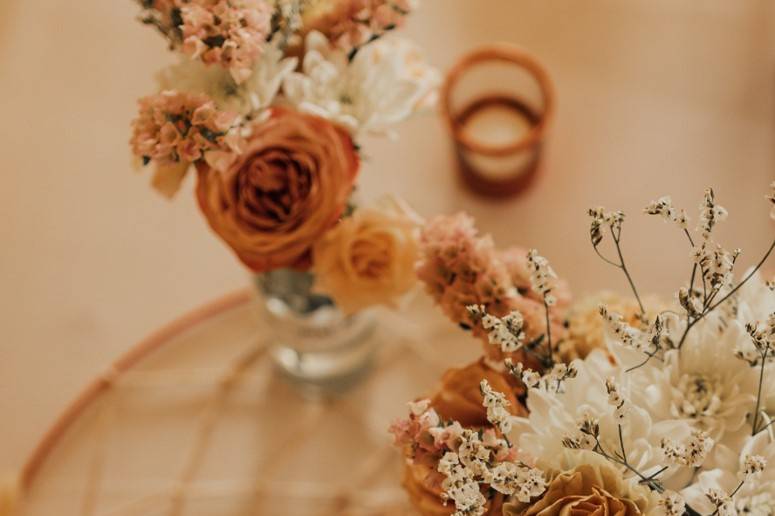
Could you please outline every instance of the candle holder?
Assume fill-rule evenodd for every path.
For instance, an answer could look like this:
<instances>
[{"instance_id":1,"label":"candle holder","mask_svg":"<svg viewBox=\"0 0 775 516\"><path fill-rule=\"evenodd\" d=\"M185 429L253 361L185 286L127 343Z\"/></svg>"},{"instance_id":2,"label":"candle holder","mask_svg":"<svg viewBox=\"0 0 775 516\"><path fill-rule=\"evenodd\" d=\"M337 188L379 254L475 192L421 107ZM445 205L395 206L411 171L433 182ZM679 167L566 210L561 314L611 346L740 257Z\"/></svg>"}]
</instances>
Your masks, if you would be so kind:
<instances>
[{"instance_id":1,"label":"candle holder","mask_svg":"<svg viewBox=\"0 0 775 516\"><path fill-rule=\"evenodd\" d=\"M489 197L506 197L518 194L530 185L540 170L541 156L550 122L554 111L554 88L547 72L538 60L518 47L508 44L492 44L474 50L463 56L447 74L442 90L442 111L452 135L463 181L473 191Z\"/></svg>"}]
</instances>

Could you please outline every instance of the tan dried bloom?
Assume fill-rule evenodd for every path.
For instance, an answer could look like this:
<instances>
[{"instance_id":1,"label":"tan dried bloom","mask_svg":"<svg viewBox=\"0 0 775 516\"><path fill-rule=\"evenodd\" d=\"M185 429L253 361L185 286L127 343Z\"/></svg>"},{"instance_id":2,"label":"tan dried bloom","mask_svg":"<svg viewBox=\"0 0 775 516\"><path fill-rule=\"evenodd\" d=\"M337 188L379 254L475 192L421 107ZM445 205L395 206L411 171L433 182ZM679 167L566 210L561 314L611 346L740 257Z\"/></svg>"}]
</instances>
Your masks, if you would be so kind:
<instances>
[{"instance_id":1,"label":"tan dried bloom","mask_svg":"<svg viewBox=\"0 0 775 516\"><path fill-rule=\"evenodd\" d=\"M647 489L633 490L624 482L620 473L607 462L593 463L581 465L570 471L558 475L551 481L545 495L532 503L511 502L504 505L503 516L558 516L571 514L577 516L604 514L619 516L635 516L643 514L656 503L649 495Z\"/></svg>"},{"instance_id":2,"label":"tan dried bloom","mask_svg":"<svg viewBox=\"0 0 775 516\"><path fill-rule=\"evenodd\" d=\"M570 308L567 319L568 323L567 338L559 344L559 352L562 359L567 362L577 358L584 358L595 349L602 349L606 347L605 338L605 323L599 312L599 305L605 305L609 312L622 315L623 322L633 327L640 327L641 323L639 315L640 311L637 301L633 298L626 297L610 292L603 292L584 298ZM650 321L662 310L666 307L665 303L657 298L648 298L644 301L647 308L647 316Z\"/></svg>"}]
</instances>

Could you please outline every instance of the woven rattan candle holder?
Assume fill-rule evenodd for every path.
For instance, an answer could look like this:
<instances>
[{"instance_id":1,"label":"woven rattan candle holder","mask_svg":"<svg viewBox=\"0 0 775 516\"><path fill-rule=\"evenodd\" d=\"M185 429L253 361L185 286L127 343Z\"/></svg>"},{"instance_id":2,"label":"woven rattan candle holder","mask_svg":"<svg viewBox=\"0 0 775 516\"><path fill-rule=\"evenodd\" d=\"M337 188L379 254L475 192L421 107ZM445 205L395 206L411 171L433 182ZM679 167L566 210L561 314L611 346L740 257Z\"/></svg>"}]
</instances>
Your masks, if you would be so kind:
<instances>
[{"instance_id":1,"label":"woven rattan candle holder","mask_svg":"<svg viewBox=\"0 0 775 516\"><path fill-rule=\"evenodd\" d=\"M484 46L467 53L452 68L447 75L441 93L442 113L452 135L463 181L473 191L489 197L506 197L518 194L531 184L539 172L542 152L555 105L553 85L546 70L538 60L514 45L502 43ZM532 99L517 83L511 86L501 79L479 81L472 93L459 94L461 82L477 68L495 65L522 74L537 92ZM455 96L464 96L456 103Z\"/></svg>"}]
</instances>

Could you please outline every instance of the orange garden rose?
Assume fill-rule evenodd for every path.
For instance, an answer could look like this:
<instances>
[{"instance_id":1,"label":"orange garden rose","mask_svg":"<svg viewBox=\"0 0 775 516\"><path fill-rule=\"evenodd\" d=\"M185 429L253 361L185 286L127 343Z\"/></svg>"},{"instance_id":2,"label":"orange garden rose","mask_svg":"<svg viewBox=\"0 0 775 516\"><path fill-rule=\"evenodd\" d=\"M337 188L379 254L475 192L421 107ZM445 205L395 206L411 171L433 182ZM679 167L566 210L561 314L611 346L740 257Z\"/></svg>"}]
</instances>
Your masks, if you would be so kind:
<instances>
[{"instance_id":1,"label":"orange garden rose","mask_svg":"<svg viewBox=\"0 0 775 516\"><path fill-rule=\"evenodd\" d=\"M414 269L419 250L417 216L407 207L395 199L387 198L376 205L357 209L353 215L343 220L316 242L313 251L313 269L317 280L316 289L332 297L343 312L352 313L369 306L379 304L392 305L416 283L416 277Z\"/></svg>"},{"instance_id":2,"label":"orange garden rose","mask_svg":"<svg viewBox=\"0 0 775 516\"><path fill-rule=\"evenodd\" d=\"M286 109L273 109L269 120L255 124L244 151L234 163L223 172L219 172L202 163L198 163L198 202L212 229L234 250L241 261L256 273L283 267L306 268L310 263L310 250L315 241L337 222L345 208L359 168L359 160L351 138L344 130L321 118Z\"/></svg>"},{"instance_id":3,"label":"orange garden rose","mask_svg":"<svg viewBox=\"0 0 775 516\"><path fill-rule=\"evenodd\" d=\"M505 394L509 403L509 410L516 416L525 416L528 412L516 398L524 393L524 387L517 383L513 376L507 372L499 372L490 367L481 359L462 368L452 368L446 371L442 377L440 385L431 400L431 405L443 419L457 421L466 427L483 427L488 425L486 409L483 405L483 398L480 388L480 383L483 379L487 380L494 390Z\"/></svg>"}]
</instances>

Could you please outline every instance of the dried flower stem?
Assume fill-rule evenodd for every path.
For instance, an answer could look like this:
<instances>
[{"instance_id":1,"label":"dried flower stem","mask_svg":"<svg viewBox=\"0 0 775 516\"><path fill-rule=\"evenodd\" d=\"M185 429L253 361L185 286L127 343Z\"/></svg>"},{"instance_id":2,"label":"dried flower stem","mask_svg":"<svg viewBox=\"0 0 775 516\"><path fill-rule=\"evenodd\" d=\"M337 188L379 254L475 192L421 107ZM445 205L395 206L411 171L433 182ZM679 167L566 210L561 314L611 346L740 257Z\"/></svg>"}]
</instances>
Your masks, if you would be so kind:
<instances>
[{"instance_id":1,"label":"dried flower stem","mask_svg":"<svg viewBox=\"0 0 775 516\"><path fill-rule=\"evenodd\" d=\"M746 480L742 480L729 496L730 501L736 494L737 494L744 484ZM719 512L719 507L715 508L717 509L709 516L714 516L718 514Z\"/></svg>"},{"instance_id":2,"label":"dried flower stem","mask_svg":"<svg viewBox=\"0 0 775 516\"><path fill-rule=\"evenodd\" d=\"M646 476L629 463L627 459L622 435L622 426L619 424L619 436L622 453L621 457L617 454L611 455L605 450L600 442L598 437L595 437L595 447L592 451L600 455L611 462L621 465L636 475L641 479L641 483L645 484L653 490L659 493L663 493L665 489L656 477L668 469L667 466L661 468L656 472L648 476ZM687 505L684 509L689 516L699 516L698 512ZM740 486L735 491L739 490Z\"/></svg>"},{"instance_id":3,"label":"dried flower stem","mask_svg":"<svg viewBox=\"0 0 775 516\"><path fill-rule=\"evenodd\" d=\"M548 356L550 360L553 364L554 359L551 330L550 315L549 311L550 309L548 303L544 300L546 326Z\"/></svg>"},{"instance_id":4,"label":"dried flower stem","mask_svg":"<svg viewBox=\"0 0 775 516\"><path fill-rule=\"evenodd\" d=\"M594 249L596 253L602 260L611 265L615 267L620 268L621 266L620 264L613 261L604 256L600 251L597 246L593 246Z\"/></svg>"},{"instance_id":5,"label":"dried flower stem","mask_svg":"<svg viewBox=\"0 0 775 516\"><path fill-rule=\"evenodd\" d=\"M677 347L680 350L683 345L690 330L710 313L726 301L732 296L756 274L761 268L775 249L775 241L774 239L766 253L754 268L737 285L719 300L714 303L715 294L711 295L709 299L705 298L705 307L701 313L695 319L687 314L687 326L682 335Z\"/></svg>"},{"instance_id":6,"label":"dried flower stem","mask_svg":"<svg viewBox=\"0 0 775 516\"><path fill-rule=\"evenodd\" d=\"M737 494L744 484L746 480L742 480L735 489L734 489L732 493L730 493L730 498L732 498Z\"/></svg>"},{"instance_id":7,"label":"dried flower stem","mask_svg":"<svg viewBox=\"0 0 775 516\"><path fill-rule=\"evenodd\" d=\"M687 228L683 228L685 229L683 230L687 237L689 241L691 246L694 247L695 245L692 237L691 234Z\"/></svg>"},{"instance_id":8,"label":"dried flower stem","mask_svg":"<svg viewBox=\"0 0 775 516\"><path fill-rule=\"evenodd\" d=\"M621 451L623 460L627 463L627 458L625 448L623 437L623 433L622 426L620 423L618 426L618 433Z\"/></svg>"},{"instance_id":9,"label":"dried flower stem","mask_svg":"<svg viewBox=\"0 0 775 516\"><path fill-rule=\"evenodd\" d=\"M759 431L760 432L764 431L771 427L775 424L775 420L771 420L764 425ZM766 414L762 414L763 418L767 415Z\"/></svg>"},{"instance_id":10,"label":"dried flower stem","mask_svg":"<svg viewBox=\"0 0 775 516\"><path fill-rule=\"evenodd\" d=\"M658 347L652 352L645 352L646 358L640 363L625 370L626 373L629 373L646 365L651 359L656 357L656 356L659 351ZM659 357L656 358L661 361Z\"/></svg>"},{"instance_id":11,"label":"dried flower stem","mask_svg":"<svg viewBox=\"0 0 775 516\"><path fill-rule=\"evenodd\" d=\"M693 263L691 275L689 284L689 288L690 292L693 292L696 275L698 267L697 262ZM694 241L688 229L684 228L684 232L686 235L692 248L696 247L695 246Z\"/></svg>"},{"instance_id":12,"label":"dried flower stem","mask_svg":"<svg viewBox=\"0 0 775 516\"><path fill-rule=\"evenodd\" d=\"M613 228L610 228L611 234L614 241L618 256L620 261L619 266L626 277L638 303L641 315L645 315L645 310L642 302L634 282L626 266L620 244L621 236L621 228L616 232L614 232Z\"/></svg>"},{"instance_id":13,"label":"dried flower stem","mask_svg":"<svg viewBox=\"0 0 775 516\"><path fill-rule=\"evenodd\" d=\"M639 477L641 481L657 492L662 493L665 489L658 480L654 478L646 476L629 463L626 458L617 454L609 454L603 447L599 440L599 437L595 436L595 447L591 450L608 460L624 467ZM624 448L622 443L622 450L624 453Z\"/></svg>"},{"instance_id":14,"label":"dried flower stem","mask_svg":"<svg viewBox=\"0 0 775 516\"><path fill-rule=\"evenodd\" d=\"M710 306L708 311L712 311L724 302L733 295L758 272L767 260L775 248L775 241L774 239L769 248L763 257L754 268L742 281L720 300L714 304Z\"/></svg>"},{"instance_id":15,"label":"dried flower stem","mask_svg":"<svg viewBox=\"0 0 775 516\"><path fill-rule=\"evenodd\" d=\"M759 422L759 413L761 405L762 395L762 390L763 386L766 362L769 351L769 347L765 347L762 356L758 386L757 398L752 427L752 436L755 436L759 432L757 429ZM764 430L765 427L760 430Z\"/></svg>"}]
</instances>

